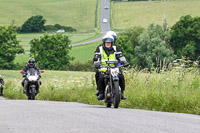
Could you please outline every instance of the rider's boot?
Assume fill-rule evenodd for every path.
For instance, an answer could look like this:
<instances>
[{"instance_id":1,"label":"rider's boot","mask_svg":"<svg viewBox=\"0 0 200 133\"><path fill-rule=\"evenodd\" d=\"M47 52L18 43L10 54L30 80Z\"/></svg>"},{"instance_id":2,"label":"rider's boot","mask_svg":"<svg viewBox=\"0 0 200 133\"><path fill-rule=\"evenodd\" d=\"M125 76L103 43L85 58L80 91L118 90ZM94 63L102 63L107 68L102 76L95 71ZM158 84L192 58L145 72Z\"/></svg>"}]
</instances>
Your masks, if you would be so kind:
<instances>
[{"instance_id":1,"label":"rider's boot","mask_svg":"<svg viewBox=\"0 0 200 133\"><path fill-rule=\"evenodd\" d=\"M102 93L98 95L97 99L99 100L103 100L104 99L104 95Z\"/></svg>"},{"instance_id":2,"label":"rider's boot","mask_svg":"<svg viewBox=\"0 0 200 133\"><path fill-rule=\"evenodd\" d=\"M98 91L94 94L97 96L99 96L99 91Z\"/></svg>"},{"instance_id":3,"label":"rider's boot","mask_svg":"<svg viewBox=\"0 0 200 133\"><path fill-rule=\"evenodd\" d=\"M97 96L99 96L99 91L97 86L97 92L94 94Z\"/></svg>"},{"instance_id":4,"label":"rider's boot","mask_svg":"<svg viewBox=\"0 0 200 133\"><path fill-rule=\"evenodd\" d=\"M39 88L36 88L37 93L41 93L40 92Z\"/></svg>"},{"instance_id":5,"label":"rider's boot","mask_svg":"<svg viewBox=\"0 0 200 133\"><path fill-rule=\"evenodd\" d=\"M0 96L3 96L3 88L0 88Z\"/></svg>"},{"instance_id":6,"label":"rider's boot","mask_svg":"<svg viewBox=\"0 0 200 133\"><path fill-rule=\"evenodd\" d=\"M42 81L38 80L38 86L37 84L36 89L37 93L40 93L39 86L40 88L41 82Z\"/></svg>"},{"instance_id":7,"label":"rider's boot","mask_svg":"<svg viewBox=\"0 0 200 133\"><path fill-rule=\"evenodd\" d=\"M122 101L123 100L127 99L127 98L122 91L121 96Z\"/></svg>"},{"instance_id":8,"label":"rider's boot","mask_svg":"<svg viewBox=\"0 0 200 133\"><path fill-rule=\"evenodd\" d=\"M26 95L27 87L28 82L26 81L25 80L24 84L23 88L24 86L23 93L25 93Z\"/></svg>"},{"instance_id":9,"label":"rider's boot","mask_svg":"<svg viewBox=\"0 0 200 133\"><path fill-rule=\"evenodd\" d=\"M24 87L23 92L24 93L26 93L26 87Z\"/></svg>"}]
</instances>

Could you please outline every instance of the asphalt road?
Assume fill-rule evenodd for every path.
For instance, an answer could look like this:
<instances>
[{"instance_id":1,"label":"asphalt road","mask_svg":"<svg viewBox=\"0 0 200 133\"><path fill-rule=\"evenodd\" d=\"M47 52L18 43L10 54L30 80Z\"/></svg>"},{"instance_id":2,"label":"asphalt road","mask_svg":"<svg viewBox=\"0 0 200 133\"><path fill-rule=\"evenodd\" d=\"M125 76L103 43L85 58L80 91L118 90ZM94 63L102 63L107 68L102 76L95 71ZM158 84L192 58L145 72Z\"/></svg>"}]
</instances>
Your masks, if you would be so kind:
<instances>
[{"instance_id":1,"label":"asphalt road","mask_svg":"<svg viewBox=\"0 0 200 133\"><path fill-rule=\"evenodd\" d=\"M0 95L0 100L5 100L5 98L1 96Z\"/></svg>"},{"instance_id":2,"label":"asphalt road","mask_svg":"<svg viewBox=\"0 0 200 133\"><path fill-rule=\"evenodd\" d=\"M96 39L85 42L74 44L71 45L73 46L82 45L95 42L102 40L103 36L107 33L106 32L111 30L110 26L110 0L101 0L101 15L100 20L102 35L101 37ZM104 24L103 19L107 19L107 22L105 23ZM104 9L105 6L108 6L109 7L108 9Z\"/></svg>"},{"instance_id":3,"label":"asphalt road","mask_svg":"<svg viewBox=\"0 0 200 133\"><path fill-rule=\"evenodd\" d=\"M131 109L118 108L118 109L111 108L107 108L103 106L88 105L79 103L63 102L44 101L12 100L0 100L0 133L61 133L126 133L200 133L200 116L187 114L173 113L169 113L150 111Z\"/></svg>"},{"instance_id":4,"label":"asphalt road","mask_svg":"<svg viewBox=\"0 0 200 133\"><path fill-rule=\"evenodd\" d=\"M110 26L110 0L101 0L101 13L100 20L102 35L101 37L88 41L80 43L72 44L72 46L75 46L87 44L95 42L102 40L103 36L107 33L106 32L111 30ZM106 23L103 22L103 19L107 19L108 22ZM108 9L104 9L105 6L108 6L109 7ZM30 54L30 52L25 52L25 54Z\"/></svg>"},{"instance_id":5,"label":"asphalt road","mask_svg":"<svg viewBox=\"0 0 200 133\"><path fill-rule=\"evenodd\" d=\"M60 102L45 101L11 100L6 100L2 97L0 97L0 133L64 133L130 133L200 133L200 116L196 115L176 113L170 113L129 109L120 108L116 109L112 108L106 108L103 106L98 106L82 104L78 103ZM103 35L110 30L110 23L109 9L107 10L104 9L105 5L110 6L109 0L102 0L101 21L101 26ZM75 44L73 46L77 45L81 45L97 41L102 39L102 37L100 38L83 43ZM103 23L102 21L105 17L108 21L107 23Z\"/></svg>"}]
</instances>

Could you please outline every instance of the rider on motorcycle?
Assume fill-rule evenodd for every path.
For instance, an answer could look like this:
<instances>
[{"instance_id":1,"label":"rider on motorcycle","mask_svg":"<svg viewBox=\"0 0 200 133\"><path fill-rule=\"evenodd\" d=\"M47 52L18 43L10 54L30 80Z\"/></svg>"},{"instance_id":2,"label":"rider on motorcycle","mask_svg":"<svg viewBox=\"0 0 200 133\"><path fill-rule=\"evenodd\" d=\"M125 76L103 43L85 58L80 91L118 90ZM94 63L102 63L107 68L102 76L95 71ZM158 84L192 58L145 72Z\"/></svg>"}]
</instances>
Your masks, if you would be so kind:
<instances>
[{"instance_id":1,"label":"rider on motorcycle","mask_svg":"<svg viewBox=\"0 0 200 133\"><path fill-rule=\"evenodd\" d=\"M99 45L96 50L95 53L93 60L95 68L99 70L100 71L96 71L96 75L95 76L98 90L97 95L98 95L97 99L99 100L103 100L104 98L104 88L105 90L104 83L104 72L106 72L105 68L104 70L99 69L101 65L102 66L107 66L106 62L104 61L108 61L108 57L110 61L115 59L119 61L122 65L127 66L129 66L129 63L127 62L120 49L115 43L114 45L115 40L112 35L108 34L109 35L105 35L102 41L103 41L103 44ZM126 99L126 96L124 95L125 85L125 81L124 76L121 71L121 73L118 75L119 79L119 84L121 88L122 95L122 99ZM99 93L99 96L98 94Z\"/></svg>"},{"instance_id":2,"label":"rider on motorcycle","mask_svg":"<svg viewBox=\"0 0 200 133\"><path fill-rule=\"evenodd\" d=\"M29 63L25 65L23 70L25 73L24 72L23 77L26 77L26 74L29 69L34 68L37 72L39 76L40 77L41 77L38 66L35 64L35 59L33 58L29 58L28 62ZM28 82L25 78L22 82L22 86L24 87L23 92L24 93L26 93ZM37 90L39 94L39 88L37 85ZM41 86L41 81L39 81L39 82Z\"/></svg>"},{"instance_id":3,"label":"rider on motorcycle","mask_svg":"<svg viewBox=\"0 0 200 133\"><path fill-rule=\"evenodd\" d=\"M0 76L0 88L1 92L0 90L0 96L3 96L3 89L4 81L1 75Z\"/></svg>"}]
</instances>

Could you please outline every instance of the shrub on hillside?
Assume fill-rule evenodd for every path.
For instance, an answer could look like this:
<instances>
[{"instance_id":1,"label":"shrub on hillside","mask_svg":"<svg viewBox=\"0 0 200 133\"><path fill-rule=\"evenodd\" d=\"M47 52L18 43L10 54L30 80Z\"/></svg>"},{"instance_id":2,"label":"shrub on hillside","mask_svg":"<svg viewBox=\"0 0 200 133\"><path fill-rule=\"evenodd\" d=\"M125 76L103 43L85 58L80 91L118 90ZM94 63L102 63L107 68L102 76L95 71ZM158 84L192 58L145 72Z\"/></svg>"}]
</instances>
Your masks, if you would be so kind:
<instances>
[{"instance_id":1,"label":"shrub on hillside","mask_svg":"<svg viewBox=\"0 0 200 133\"><path fill-rule=\"evenodd\" d=\"M162 63L169 63L175 59L175 56L173 52L168 45L166 40L169 38L167 32L168 32L168 28L167 30L166 25L164 29L162 26L154 24L150 24L148 27L147 31L143 32L139 38L139 42L138 46L135 47L134 54L134 59L137 65L138 66L142 68L149 68L149 69L153 67L162 67ZM156 65L160 64L159 65L159 66Z\"/></svg>"},{"instance_id":2,"label":"shrub on hillside","mask_svg":"<svg viewBox=\"0 0 200 133\"><path fill-rule=\"evenodd\" d=\"M121 50L129 63L132 65L134 64L133 58L134 52L135 47L137 46L139 41L139 37L142 33L144 30L144 28L140 27L134 27L129 29L128 29L125 31L119 34L116 44L119 46L120 46Z\"/></svg>"},{"instance_id":3,"label":"shrub on hillside","mask_svg":"<svg viewBox=\"0 0 200 133\"><path fill-rule=\"evenodd\" d=\"M182 58L182 56L184 56L192 60L196 60L199 56L200 50L200 17L192 17L189 15L185 16L182 16L178 22L172 26L170 34L171 34L171 38L169 42L175 53L176 55L177 53L178 58Z\"/></svg>"},{"instance_id":4,"label":"shrub on hillside","mask_svg":"<svg viewBox=\"0 0 200 133\"><path fill-rule=\"evenodd\" d=\"M85 63L79 62L71 63L69 66L68 64L67 71L95 71L95 69L93 65L93 61L92 60L88 60L88 62L83 62Z\"/></svg>"},{"instance_id":5,"label":"shrub on hillside","mask_svg":"<svg viewBox=\"0 0 200 133\"><path fill-rule=\"evenodd\" d=\"M44 25L46 21L47 20L43 19L43 16L39 15L35 15L37 16L33 16L28 19L22 26L20 30L20 32L26 33L41 32L44 30Z\"/></svg>"},{"instance_id":6,"label":"shrub on hillside","mask_svg":"<svg viewBox=\"0 0 200 133\"><path fill-rule=\"evenodd\" d=\"M15 68L15 66L13 62L16 56L16 54L24 53L24 50L20 44L19 46L19 41L17 40L15 31L14 30L13 26L7 26L9 27L1 26L0 27L0 69L11 69Z\"/></svg>"},{"instance_id":7,"label":"shrub on hillside","mask_svg":"<svg viewBox=\"0 0 200 133\"><path fill-rule=\"evenodd\" d=\"M68 37L68 36L60 34L51 35L51 36L47 34L43 34L45 35L39 39L34 39L30 41L31 49L30 48L31 56L33 56L34 57L37 63L41 69L56 70L66 70L67 65L69 65L71 60L73 59L73 58L69 56L69 50L71 50L70 41Z\"/></svg>"}]
</instances>

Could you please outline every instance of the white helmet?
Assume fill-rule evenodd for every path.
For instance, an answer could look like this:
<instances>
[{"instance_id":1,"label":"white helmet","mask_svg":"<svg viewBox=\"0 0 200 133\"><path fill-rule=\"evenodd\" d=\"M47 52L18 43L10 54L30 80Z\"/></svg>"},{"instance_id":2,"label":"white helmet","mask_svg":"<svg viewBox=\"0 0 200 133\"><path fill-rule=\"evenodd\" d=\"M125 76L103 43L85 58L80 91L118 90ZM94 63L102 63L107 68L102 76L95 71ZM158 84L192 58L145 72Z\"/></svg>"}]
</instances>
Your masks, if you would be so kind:
<instances>
[{"instance_id":1,"label":"white helmet","mask_svg":"<svg viewBox=\"0 0 200 133\"><path fill-rule=\"evenodd\" d=\"M113 31L109 31L105 34L108 35L114 36L113 37L115 42L117 39L117 34Z\"/></svg>"},{"instance_id":2,"label":"white helmet","mask_svg":"<svg viewBox=\"0 0 200 133\"><path fill-rule=\"evenodd\" d=\"M108 42L114 43L114 39L112 35L108 35L107 34L103 37L102 42L103 40L103 43L110 41Z\"/></svg>"}]
</instances>

